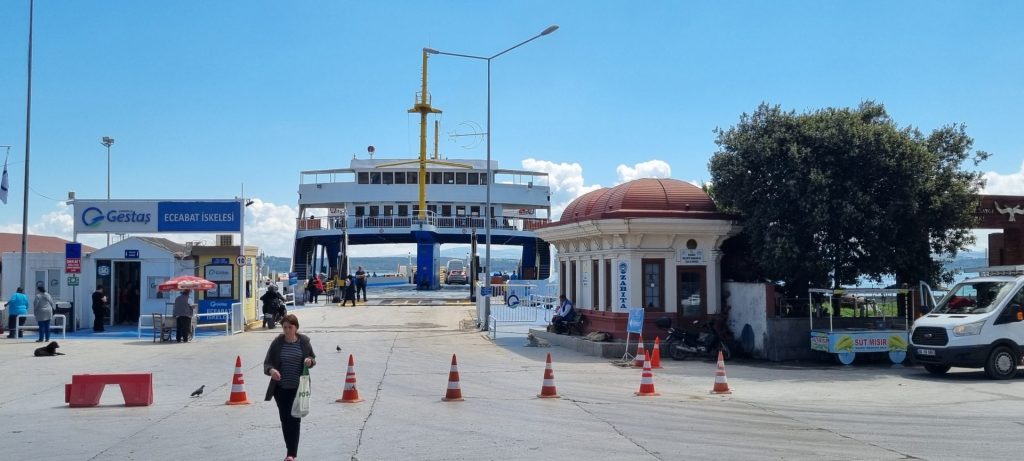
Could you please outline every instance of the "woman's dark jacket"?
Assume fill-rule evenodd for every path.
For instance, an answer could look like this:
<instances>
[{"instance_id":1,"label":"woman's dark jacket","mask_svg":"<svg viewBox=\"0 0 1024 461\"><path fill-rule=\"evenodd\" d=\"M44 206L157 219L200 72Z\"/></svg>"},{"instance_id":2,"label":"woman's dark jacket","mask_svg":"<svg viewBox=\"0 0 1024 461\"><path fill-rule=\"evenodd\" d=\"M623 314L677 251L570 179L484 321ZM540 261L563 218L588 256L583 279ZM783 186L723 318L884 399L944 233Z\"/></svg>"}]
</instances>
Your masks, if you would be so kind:
<instances>
[{"instance_id":1,"label":"woman's dark jacket","mask_svg":"<svg viewBox=\"0 0 1024 461\"><path fill-rule=\"evenodd\" d=\"M280 358L280 354L285 335L281 334L273 340L267 353L264 363L264 373L269 376L271 369L281 370ZM315 356L308 336L301 334L297 334L303 354L303 358L313 358L312 362L309 368L316 366ZM266 401L271 400L278 381L271 379L267 391L265 398Z\"/></svg>"}]
</instances>

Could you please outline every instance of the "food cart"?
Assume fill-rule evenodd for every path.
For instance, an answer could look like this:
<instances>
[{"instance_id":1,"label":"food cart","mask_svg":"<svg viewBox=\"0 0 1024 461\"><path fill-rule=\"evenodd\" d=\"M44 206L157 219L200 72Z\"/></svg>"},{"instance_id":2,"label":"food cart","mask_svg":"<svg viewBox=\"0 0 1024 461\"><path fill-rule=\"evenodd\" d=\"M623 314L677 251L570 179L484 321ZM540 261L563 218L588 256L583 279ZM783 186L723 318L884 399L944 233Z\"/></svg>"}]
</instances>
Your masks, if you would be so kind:
<instances>
[{"instance_id":1,"label":"food cart","mask_svg":"<svg viewBox=\"0 0 1024 461\"><path fill-rule=\"evenodd\" d=\"M907 296L908 290L902 289L809 289L810 347L814 350L835 354L839 362L845 365L853 363L857 353L886 353L893 363L902 363L906 357L909 328L909 317L895 317L898 296ZM832 302L839 302L841 309L833 309ZM851 313L850 317L841 316L843 309ZM824 325L825 310L828 316L828 324ZM840 312L840 318L834 318L833 313ZM819 325L814 324L817 316ZM904 312L910 312L909 306Z\"/></svg>"}]
</instances>

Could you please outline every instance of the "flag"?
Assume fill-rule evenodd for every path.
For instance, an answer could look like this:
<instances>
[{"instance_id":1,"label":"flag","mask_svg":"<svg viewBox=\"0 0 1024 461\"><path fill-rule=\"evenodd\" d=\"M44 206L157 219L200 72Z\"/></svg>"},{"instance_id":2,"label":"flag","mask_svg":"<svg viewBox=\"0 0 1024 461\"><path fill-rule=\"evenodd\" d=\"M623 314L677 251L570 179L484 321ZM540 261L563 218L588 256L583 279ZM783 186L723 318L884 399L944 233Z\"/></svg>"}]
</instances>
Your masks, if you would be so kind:
<instances>
[{"instance_id":1,"label":"flag","mask_svg":"<svg viewBox=\"0 0 1024 461\"><path fill-rule=\"evenodd\" d=\"M8 179L7 160L5 157L5 161L2 176L2 181L0 181L0 200L5 204L7 203L9 186Z\"/></svg>"}]
</instances>

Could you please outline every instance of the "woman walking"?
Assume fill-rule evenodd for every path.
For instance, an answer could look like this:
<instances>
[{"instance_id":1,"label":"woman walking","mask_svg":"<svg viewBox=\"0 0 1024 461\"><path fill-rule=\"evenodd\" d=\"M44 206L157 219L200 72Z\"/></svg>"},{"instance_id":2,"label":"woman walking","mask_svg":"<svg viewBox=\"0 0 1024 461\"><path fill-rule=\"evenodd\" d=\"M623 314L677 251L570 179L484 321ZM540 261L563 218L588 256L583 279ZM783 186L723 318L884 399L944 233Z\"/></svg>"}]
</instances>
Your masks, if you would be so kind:
<instances>
[{"instance_id":1,"label":"woman walking","mask_svg":"<svg viewBox=\"0 0 1024 461\"><path fill-rule=\"evenodd\" d=\"M299 442L301 419L292 417L291 409L299 387L299 379L302 374L304 365L310 368L316 365L315 357L309 337L298 333L299 322L294 314L287 314L281 322L283 333L273 340L267 353L264 363L265 374L271 377L265 398L268 402L273 397L277 405L287 452L286 461L295 461Z\"/></svg>"},{"instance_id":2,"label":"woman walking","mask_svg":"<svg viewBox=\"0 0 1024 461\"><path fill-rule=\"evenodd\" d=\"M51 295L47 293L45 287L41 285L37 287L37 293L34 300L33 307L33 313L39 328L39 338L36 342L50 341L50 333L49 328L55 305Z\"/></svg>"}]
</instances>

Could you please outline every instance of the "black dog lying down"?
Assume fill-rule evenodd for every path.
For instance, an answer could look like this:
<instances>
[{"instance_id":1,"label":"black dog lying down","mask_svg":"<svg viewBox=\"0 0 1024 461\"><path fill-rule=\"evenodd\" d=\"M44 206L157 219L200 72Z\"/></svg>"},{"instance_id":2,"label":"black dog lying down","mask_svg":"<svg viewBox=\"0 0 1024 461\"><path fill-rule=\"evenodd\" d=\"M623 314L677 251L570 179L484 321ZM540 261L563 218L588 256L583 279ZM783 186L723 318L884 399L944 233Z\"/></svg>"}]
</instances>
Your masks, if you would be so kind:
<instances>
[{"instance_id":1,"label":"black dog lying down","mask_svg":"<svg viewBox=\"0 0 1024 461\"><path fill-rule=\"evenodd\" d=\"M52 341L45 346L35 349L34 355L37 357L49 356L62 355L66 355L55 350L60 347L56 341Z\"/></svg>"}]
</instances>

